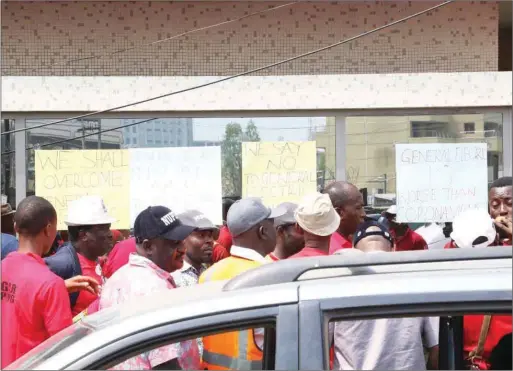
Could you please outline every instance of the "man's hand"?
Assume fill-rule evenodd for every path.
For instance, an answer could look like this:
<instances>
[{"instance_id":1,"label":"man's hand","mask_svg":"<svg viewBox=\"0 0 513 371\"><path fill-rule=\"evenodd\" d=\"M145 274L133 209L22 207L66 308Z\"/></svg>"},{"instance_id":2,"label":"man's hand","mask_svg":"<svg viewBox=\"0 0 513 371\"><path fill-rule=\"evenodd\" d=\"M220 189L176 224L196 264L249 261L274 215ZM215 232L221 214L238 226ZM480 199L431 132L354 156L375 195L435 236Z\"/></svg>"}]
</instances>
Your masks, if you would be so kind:
<instances>
[{"instance_id":1,"label":"man's hand","mask_svg":"<svg viewBox=\"0 0 513 371\"><path fill-rule=\"evenodd\" d=\"M507 237L507 239L511 240L512 236L512 220L511 218L503 217L499 217L494 220L495 226L499 229L503 231L503 232Z\"/></svg>"},{"instance_id":2,"label":"man's hand","mask_svg":"<svg viewBox=\"0 0 513 371\"><path fill-rule=\"evenodd\" d=\"M73 278L64 281L67 289L69 293L85 290L95 295L99 295L100 291L99 283L92 277L78 275L80 276L71 277Z\"/></svg>"}]
</instances>

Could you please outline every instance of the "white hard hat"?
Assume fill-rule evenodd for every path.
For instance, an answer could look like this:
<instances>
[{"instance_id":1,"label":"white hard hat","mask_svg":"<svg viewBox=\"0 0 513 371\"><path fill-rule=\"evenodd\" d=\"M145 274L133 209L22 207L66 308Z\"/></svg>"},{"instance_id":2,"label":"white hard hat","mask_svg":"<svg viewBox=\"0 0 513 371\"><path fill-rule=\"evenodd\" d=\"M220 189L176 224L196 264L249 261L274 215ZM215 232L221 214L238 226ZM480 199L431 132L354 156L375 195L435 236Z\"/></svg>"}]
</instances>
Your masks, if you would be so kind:
<instances>
[{"instance_id":1,"label":"white hard hat","mask_svg":"<svg viewBox=\"0 0 513 371\"><path fill-rule=\"evenodd\" d=\"M488 246L494 242L496 237L496 230L492 219L485 209L470 209L460 213L454 218L453 225L453 231L450 236L459 248L485 247ZM476 241L480 236L482 241Z\"/></svg>"},{"instance_id":2,"label":"white hard hat","mask_svg":"<svg viewBox=\"0 0 513 371\"><path fill-rule=\"evenodd\" d=\"M117 220L109 215L103 200L100 196L88 195L69 202L68 205L68 212L67 217L65 220L65 224L69 226L79 226L91 225L112 224Z\"/></svg>"}]
</instances>

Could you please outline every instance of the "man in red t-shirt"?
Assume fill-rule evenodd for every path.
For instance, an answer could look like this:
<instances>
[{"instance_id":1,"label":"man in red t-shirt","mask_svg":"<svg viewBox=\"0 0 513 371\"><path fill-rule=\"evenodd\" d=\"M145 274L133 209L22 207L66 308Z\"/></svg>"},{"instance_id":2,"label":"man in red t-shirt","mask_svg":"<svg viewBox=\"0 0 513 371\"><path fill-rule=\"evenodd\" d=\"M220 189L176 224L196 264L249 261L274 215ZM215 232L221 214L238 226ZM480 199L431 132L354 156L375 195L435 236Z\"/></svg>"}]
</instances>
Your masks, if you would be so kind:
<instances>
[{"instance_id":1,"label":"man in red t-shirt","mask_svg":"<svg viewBox=\"0 0 513 371\"><path fill-rule=\"evenodd\" d=\"M334 207L340 218L340 224L336 232L332 234L329 253L332 254L341 249L352 248L352 241L353 235L359 224L363 222L365 217L364 203L363 196L356 186L350 183L343 181L338 181L330 184L326 187L323 193L328 194Z\"/></svg>"},{"instance_id":2,"label":"man in red t-shirt","mask_svg":"<svg viewBox=\"0 0 513 371\"><path fill-rule=\"evenodd\" d=\"M111 277L117 270L129 262L129 255L136 252L136 246L135 237L132 237L125 240L118 242L110 252L107 257L102 269L103 276L107 279Z\"/></svg>"},{"instance_id":3,"label":"man in red t-shirt","mask_svg":"<svg viewBox=\"0 0 513 371\"><path fill-rule=\"evenodd\" d=\"M91 195L79 198L68 203L68 212L65 223L68 227L69 244L60 248L55 255L45 259L47 263L54 272L64 279L77 275L77 271L82 275L94 278L98 282L102 283L102 274L98 259L112 249L113 240L110 226L116 220L109 215L102 198L98 196ZM86 291L82 291L72 301L71 309L74 316L86 309L98 297ZM55 261L59 261L59 267L63 265L64 269L56 269ZM65 269L67 267L73 267L73 269Z\"/></svg>"},{"instance_id":4,"label":"man in red t-shirt","mask_svg":"<svg viewBox=\"0 0 513 371\"><path fill-rule=\"evenodd\" d=\"M286 259L302 250L304 246L304 237L298 230L296 224L295 211L297 210L298 204L289 202L284 202L277 206L283 209L287 212L283 215L274 219L274 224L276 231L276 245L274 251L267 255L266 258L271 261L276 261Z\"/></svg>"},{"instance_id":5,"label":"man in red t-shirt","mask_svg":"<svg viewBox=\"0 0 513 371\"><path fill-rule=\"evenodd\" d=\"M221 226L217 240L214 244L212 259L212 262L215 263L225 258L230 256L230 252L232 244L232 236L226 224L227 215L230 208L235 201L230 198L223 198L222 204L223 220L223 225Z\"/></svg>"},{"instance_id":6,"label":"man in red t-shirt","mask_svg":"<svg viewBox=\"0 0 513 371\"><path fill-rule=\"evenodd\" d=\"M2 261L1 330L1 368L4 368L47 339L72 324L72 318L69 302L68 292L84 289L95 295L98 291L98 284L93 279L81 276L77 276L70 280L64 281L49 270L42 258L51 248L55 238L57 229L57 215L55 209L46 199L35 196L29 196L19 204L15 217L15 227L19 237L19 246L18 251L12 252Z\"/></svg>"},{"instance_id":7,"label":"man in red t-shirt","mask_svg":"<svg viewBox=\"0 0 513 371\"><path fill-rule=\"evenodd\" d=\"M291 256L290 258L296 258L314 256L329 256L331 235L339 228L341 218L336 212L328 195L316 192L307 195L302 199L296 210L295 215L297 223L298 232L304 236L305 246L301 251Z\"/></svg>"},{"instance_id":8,"label":"man in red t-shirt","mask_svg":"<svg viewBox=\"0 0 513 371\"><path fill-rule=\"evenodd\" d=\"M423 237L418 234L411 229L406 223L398 223L396 219L397 213L397 209L396 205L392 205L383 215L387 218L389 225L389 229L391 234L394 239L394 251L406 251L423 250L427 250L428 248L427 244Z\"/></svg>"}]
</instances>

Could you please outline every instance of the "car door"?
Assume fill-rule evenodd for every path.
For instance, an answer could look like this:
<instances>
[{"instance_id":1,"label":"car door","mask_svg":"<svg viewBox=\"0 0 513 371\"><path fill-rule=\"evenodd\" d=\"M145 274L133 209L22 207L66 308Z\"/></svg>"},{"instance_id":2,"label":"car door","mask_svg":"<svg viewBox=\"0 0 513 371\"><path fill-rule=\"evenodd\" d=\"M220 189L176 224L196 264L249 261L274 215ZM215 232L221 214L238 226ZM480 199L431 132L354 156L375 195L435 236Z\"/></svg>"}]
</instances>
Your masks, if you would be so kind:
<instances>
[{"instance_id":1,"label":"car door","mask_svg":"<svg viewBox=\"0 0 513 371\"><path fill-rule=\"evenodd\" d=\"M376 275L328 279L316 282L306 282L300 286L299 318L301 324L299 334L299 370L329 369L330 330L330 323L341 321L370 320L384 318L407 317L456 317L469 313L498 314L511 314L512 303L511 286L511 268L497 271L492 270L456 272L425 272L421 273L409 272L402 274ZM461 331L441 326L441 333L444 338L439 340L441 358L439 364L449 369L458 369L458 354L461 358L461 352L457 347Z\"/></svg>"},{"instance_id":2,"label":"car door","mask_svg":"<svg viewBox=\"0 0 513 371\"><path fill-rule=\"evenodd\" d=\"M263 369L274 369L278 370L297 369L298 365L298 309L296 304L286 304L209 315L175 322L147 329L123 338L121 338L78 360L65 368L70 370L91 369L108 369L129 358L159 347L185 340L197 338L212 334L248 329L265 328Z\"/></svg>"}]
</instances>

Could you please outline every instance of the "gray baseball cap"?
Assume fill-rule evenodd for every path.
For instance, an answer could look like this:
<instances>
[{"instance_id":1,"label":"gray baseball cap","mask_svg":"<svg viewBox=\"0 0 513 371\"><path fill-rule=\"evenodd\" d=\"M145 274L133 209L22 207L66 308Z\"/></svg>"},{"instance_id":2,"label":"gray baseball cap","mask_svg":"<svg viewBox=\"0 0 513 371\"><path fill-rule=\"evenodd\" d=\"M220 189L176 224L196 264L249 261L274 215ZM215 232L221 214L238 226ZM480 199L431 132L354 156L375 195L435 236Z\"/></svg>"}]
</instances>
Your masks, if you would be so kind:
<instances>
[{"instance_id":1,"label":"gray baseball cap","mask_svg":"<svg viewBox=\"0 0 513 371\"><path fill-rule=\"evenodd\" d=\"M191 226L195 228L195 230L214 230L218 229L204 214L197 210L188 210L178 215L178 219L185 225Z\"/></svg>"},{"instance_id":2,"label":"gray baseball cap","mask_svg":"<svg viewBox=\"0 0 513 371\"><path fill-rule=\"evenodd\" d=\"M278 207L273 209L266 207L259 198L252 198L244 198L235 202L228 211L227 218L227 225L230 232L233 237L238 236L247 231L259 223L267 219L272 219L285 215L286 211L283 207Z\"/></svg>"},{"instance_id":3,"label":"gray baseball cap","mask_svg":"<svg viewBox=\"0 0 513 371\"><path fill-rule=\"evenodd\" d=\"M286 225L294 224L296 223L295 212L298 207L298 204L290 202L284 202L280 204L277 207L285 210L285 214L281 216L274 219L274 226L276 227Z\"/></svg>"}]
</instances>

